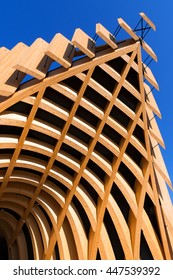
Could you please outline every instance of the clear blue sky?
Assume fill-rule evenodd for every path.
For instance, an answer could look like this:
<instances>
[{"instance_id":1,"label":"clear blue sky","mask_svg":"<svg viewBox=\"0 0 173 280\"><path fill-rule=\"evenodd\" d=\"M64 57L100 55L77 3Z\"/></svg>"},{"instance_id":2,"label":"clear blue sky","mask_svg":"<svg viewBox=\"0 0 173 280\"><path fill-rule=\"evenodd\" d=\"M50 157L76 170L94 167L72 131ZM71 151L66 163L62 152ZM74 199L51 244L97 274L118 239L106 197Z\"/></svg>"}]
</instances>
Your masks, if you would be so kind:
<instances>
[{"instance_id":1,"label":"clear blue sky","mask_svg":"<svg viewBox=\"0 0 173 280\"><path fill-rule=\"evenodd\" d=\"M148 35L146 40L154 50L158 57L158 63L152 62L151 68L160 86L160 92L154 91L154 94L162 114L162 120L158 121L160 129L166 145L166 151L162 149L162 153L167 166L170 177L173 183L173 120L173 94L172 90L173 72L172 68L173 62L173 58L172 45L173 41L172 37L173 21L173 0L116 0L85 0L81 1L59 0L10 0L5 1L1 1L0 31L0 45L10 49L16 44L21 41L29 46L36 38L40 37L49 42L58 31L71 40L75 28L81 28L92 37L95 35L95 24L99 22L103 24L108 29L113 33L117 25L117 18L121 17L134 28L139 19L139 12L145 12L152 20L156 24L157 32L151 31ZM172 201L173 199L173 194L171 193Z\"/></svg>"}]
</instances>

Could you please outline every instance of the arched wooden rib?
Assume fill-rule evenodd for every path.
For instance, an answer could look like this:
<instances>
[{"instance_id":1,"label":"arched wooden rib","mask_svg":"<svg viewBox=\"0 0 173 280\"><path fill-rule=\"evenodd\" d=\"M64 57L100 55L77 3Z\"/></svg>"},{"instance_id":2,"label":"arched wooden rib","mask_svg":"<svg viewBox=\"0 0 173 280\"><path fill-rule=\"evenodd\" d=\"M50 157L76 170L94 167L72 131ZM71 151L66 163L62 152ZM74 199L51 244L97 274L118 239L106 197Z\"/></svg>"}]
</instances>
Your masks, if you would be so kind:
<instances>
[{"instance_id":1,"label":"arched wooden rib","mask_svg":"<svg viewBox=\"0 0 173 280\"><path fill-rule=\"evenodd\" d=\"M31 110L30 114L27 120L21 135L19 139L18 144L11 159L11 161L4 178L4 180L1 186L0 192L0 196L2 195L3 191L3 190L6 186L8 184L8 180L12 172L16 161L19 155L26 137L30 128L30 126L34 118L38 108L38 106L42 98L44 93L44 89L40 91L39 92L35 101L35 103Z\"/></svg>"},{"instance_id":2,"label":"arched wooden rib","mask_svg":"<svg viewBox=\"0 0 173 280\"><path fill-rule=\"evenodd\" d=\"M25 188L21 188L20 192L19 190L19 186L18 188L19 185L14 185L16 184L12 185L11 189L7 190L9 191L13 191L21 194L28 195L31 197L32 195L32 193L29 194L26 189L26 186ZM79 219L76 219L72 213L73 213L72 211L70 217L68 213L67 217L72 221L70 222L74 221L73 224L75 223L76 226L76 221ZM56 198L56 197L58 194L56 191L53 195L52 190L53 190L52 185L49 190L50 190L50 195L52 192L52 197ZM36 214L34 210L36 208L33 208L31 212L32 213L33 213L35 217ZM79 256L82 260L84 258L81 256L80 255L80 251L82 250L78 250L79 252L78 258ZM83 201L83 204L86 204L86 201L81 197ZM88 249L84 249L86 255L87 253ZM105 239L103 235L103 237L101 235L101 239L103 238L103 240ZM38 253L37 251L35 247L35 253L37 252L38 255ZM56 185L55 190L57 190L57 186ZM89 209L90 204L88 207L89 212L90 210L89 211L90 207ZM78 244L80 244L79 240L78 239ZM48 189L46 188L48 187L44 188L44 190ZM37 206L37 209L39 209L39 206ZM78 246L77 244L77 240L76 242L76 246ZM94 218L96 224L96 217L95 219ZM76 229L73 230L76 232ZM34 245L35 246L36 246L35 242ZM106 250L106 249L107 248L103 249ZM82 234L81 237L82 239ZM17 190L16 188L17 186ZM36 207L35 205L34 207ZM78 198L78 195L77 196ZM65 200L64 201L65 203ZM73 226L74 228L74 225ZM74 237L75 239L75 236Z\"/></svg>"},{"instance_id":3,"label":"arched wooden rib","mask_svg":"<svg viewBox=\"0 0 173 280\"><path fill-rule=\"evenodd\" d=\"M26 142L26 145L25 142L23 148L27 148L25 149L38 152L40 151L40 153L48 156L51 157L52 151L51 147L48 153L48 148L47 146L46 148L44 143L42 143L43 146L39 146L39 142L41 144L41 142L37 141L38 143L37 145L31 142ZM125 154L122 160L131 171L136 173L136 175L139 181L141 181L142 176L141 171L137 165L135 163L130 157ZM95 162L104 170L108 172L109 176L111 176L111 168L108 163L103 157L99 157L99 153L95 152L91 154L91 159ZM119 152L118 147L105 137L101 134L99 138L99 141L104 145L108 147L112 152L114 154L118 157L119 156ZM65 157L65 154L61 152L57 155L56 159L62 161L60 162L64 162L67 166L70 166L70 161L70 157ZM71 158L71 160L73 160L73 166L71 166L77 172L79 172L79 163L77 164L76 160ZM79 147L79 142L75 143L75 149L78 148L81 152L85 154L87 152L82 151ZM70 140L70 141L65 142L68 144L72 143L73 139L73 137L72 136L71 141L70 138L66 138ZM8 143L8 146L3 145L5 148L10 147ZM6 139L4 138L1 140L3 141ZM33 168L36 168L35 164ZM35 129L38 130L38 127ZM20 161L18 161L17 166L19 162Z\"/></svg>"},{"instance_id":4,"label":"arched wooden rib","mask_svg":"<svg viewBox=\"0 0 173 280\"><path fill-rule=\"evenodd\" d=\"M39 108L40 108L53 114L61 118L66 121L69 114L65 109L55 105L53 102L48 101L44 99L43 98L39 106ZM78 119L80 118L74 117L71 123L77 127L78 127L86 133L93 137L95 136L95 129L94 129L90 126L83 120ZM125 138L127 134L126 130L117 122L110 117L108 117L108 119L107 124L114 129ZM146 158L146 153L143 146L141 144L135 137L131 137L130 141ZM127 106L125 107L122 102L118 102L118 98L115 103L117 107L122 108L123 111L132 119L134 119L135 114L130 111ZM35 100L35 98L34 97L30 97L24 100L26 102L33 105ZM84 98L81 104L82 105L87 109L88 109L88 102L84 104L85 99ZM97 113L95 105L93 108L94 110L93 114L97 114ZM141 120L140 121L139 119L138 124L143 127ZM17 119L17 115L15 118ZM3 141L2 144L3 146Z\"/></svg>"},{"instance_id":5,"label":"arched wooden rib","mask_svg":"<svg viewBox=\"0 0 173 280\"><path fill-rule=\"evenodd\" d=\"M111 204L109 205L112 205L111 208L113 206L112 201L111 203L110 201ZM13 187L13 189L14 189L14 188ZM24 189L23 188L23 190L24 190ZM128 200L129 202L129 199ZM84 201L85 201L85 200L84 199ZM109 207L108 208L109 210Z\"/></svg>"},{"instance_id":6,"label":"arched wooden rib","mask_svg":"<svg viewBox=\"0 0 173 280\"><path fill-rule=\"evenodd\" d=\"M31 214L27 217L26 222L26 224L28 228L32 242L32 247L35 261L36 260L40 260L43 253L43 247L42 240L41 236L40 231L35 220Z\"/></svg>"},{"instance_id":7,"label":"arched wooden rib","mask_svg":"<svg viewBox=\"0 0 173 280\"><path fill-rule=\"evenodd\" d=\"M99 157L99 153L94 152L91 156L91 159L95 162L104 170L111 176L111 168L108 163L103 157ZM132 172L132 173L135 172L137 177L140 182L141 180L142 176L141 172L139 168L132 159L126 155L125 154L122 160L128 167ZM25 142L23 148L25 148L28 150L39 152L39 148L41 154L44 154L50 157L52 152L51 148L48 153L48 148L44 147L44 145L39 147L39 145L35 145L31 142L26 142L26 145ZM61 152L57 155L56 159L59 160L69 166L73 163L72 168L77 172L79 172L79 163L77 164L76 160L74 161L75 160L71 158L71 164L70 161L70 157L65 156L65 154ZM108 139L104 137L101 134L101 138L100 140L103 145L106 145L118 158L119 152L117 148L116 148L115 144L110 144L113 145L113 146L112 150L109 146ZM18 159L16 167L17 166L22 166L25 162L25 158L27 159L27 157L23 157L24 158L20 160L20 158ZM35 165L33 160L33 169L38 167L38 165ZM6 165L7 166L8 165L8 161L7 160ZM68 144L73 142L69 141L71 142L67 142ZM77 144L76 149L79 143L75 143ZM37 169L40 171L43 169ZM5 138L1 139L4 141ZM28 161L28 165L29 163L31 161ZM34 145L35 147L35 149L34 150ZM37 142L40 143L42 142Z\"/></svg>"}]
</instances>

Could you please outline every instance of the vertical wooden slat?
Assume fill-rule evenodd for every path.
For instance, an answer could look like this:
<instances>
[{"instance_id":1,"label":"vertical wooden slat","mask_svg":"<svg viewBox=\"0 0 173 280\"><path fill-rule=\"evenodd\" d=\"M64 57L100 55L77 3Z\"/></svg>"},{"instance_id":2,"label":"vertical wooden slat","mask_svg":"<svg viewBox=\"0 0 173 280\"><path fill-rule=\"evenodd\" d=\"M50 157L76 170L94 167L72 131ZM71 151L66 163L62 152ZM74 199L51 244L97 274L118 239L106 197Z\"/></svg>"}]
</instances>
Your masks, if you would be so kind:
<instances>
[{"instance_id":1,"label":"vertical wooden slat","mask_svg":"<svg viewBox=\"0 0 173 280\"><path fill-rule=\"evenodd\" d=\"M118 22L121 27L136 41L140 40L139 39L139 38L132 29L122 18L118 18Z\"/></svg>"},{"instance_id":2,"label":"vertical wooden slat","mask_svg":"<svg viewBox=\"0 0 173 280\"><path fill-rule=\"evenodd\" d=\"M113 49L114 49L118 48L117 44L116 44L114 36L101 24L99 23L97 24L96 25L96 34L101 38Z\"/></svg>"},{"instance_id":3,"label":"vertical wooden slat","mask_svg":"<svg viewBox=\"0 0 173 280\"><path fill-rule=\"evenodd\" d=\"M142 12L138 14L140 14L140 15L146 22L154 31L156 31L156 27L154 23L147 17L145 13Z\"/></svg>"},{"instance_id":4,"label":"vertical wooden slat","mask_svg":"<svg viewBox=\"0 0 173 280\"><path fill-rule=\"evenodd\" d=\"M13 67L20 59L20 58L25 52L28 48L29 47L22 43L18 43L13 49L9 51L5 49L2 54L4 54L3 55L0 60L0 74L1 72L0 79L0 95L6 96L10 95L15 92L16 89L22 80L24 78L25 74L15 70Z\"/></svg>"},{"instance_id":5,"label":"vertical wooden slat","mask_svg":"<svg viewBox=\"0 0 173 280\"><path fill-rule=\"evenodd\" d=\"M25 53L24 53L19 62L14 65L14 68L25 73L30 75L40 80L44 78L46 75L51 63L52 63L52 59L46 57L48 56L44 55L48 48L48 43L42 39L40 38L39 38L34 41L34 42Z\"/></svg>"},{"instance_id":6,"label":"vertical wooden slat","mask_svg":"<svg viewBox=\"0 0 173 280\"><path fill-rule=\"evenodd\" d=\"M59 63L66 68L69 68L71 65L73 57L75 52L75 48L73 44L66 38L61 34L59 33L57 34L56 34L50 43L50 44L47 51L46 50L46 55L48 56Z\"/></svg>"},{"instance_id":7,"label":"vertical wooden slat","mask_svg":"<svg viewBox=\"0 0 173 280\"><path fill-rule=\"evenodd\" d=\"M150 68L148 67L144 64L143 63L144 71L144 76L146 80L158 90L159 90L159 86Z\"/></svg>"},{"instance_id":8,"label":"vertical wooden slat","mask_svg":"<svg viewBox=\"0 0 173 280\"><path fill-rule=\"evenodd\" d=\"M77 47L90 58L93 58L95 55L95 41L90 37L83 31L79 28L78 27L75 31L75 32L72 39L72 43Z\"/></svg>"}]
</instances>

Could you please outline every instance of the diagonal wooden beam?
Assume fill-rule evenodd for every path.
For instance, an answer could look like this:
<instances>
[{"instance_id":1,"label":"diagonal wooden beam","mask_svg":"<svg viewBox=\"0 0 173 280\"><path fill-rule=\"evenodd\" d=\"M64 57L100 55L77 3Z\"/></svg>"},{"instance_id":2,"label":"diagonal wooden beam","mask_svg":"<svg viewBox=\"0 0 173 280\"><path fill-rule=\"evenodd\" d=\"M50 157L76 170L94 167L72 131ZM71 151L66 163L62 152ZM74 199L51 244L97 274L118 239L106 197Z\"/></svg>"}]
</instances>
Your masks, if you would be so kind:
<instances>
[{"instance_id":1,"label":"diagonal wooden beam","mask_svg":"<svg viewBox=\"0 0 173 280\"><path fill-rule=\"evenodd\" d=\"M85 169L92 153L98 140L104 126L108 118L112 108L115 102L115 100L118 95L118 94L122 87L125 79L130 69L131 65L135 58L136 54L136 50L140 44L136 44L134 48L130 59L124 70L119 82L115 88L113 94L112 92L112 97L105 111L103 118L99 123L97 128L95 136L91 141L89 145L87 154L86 155L83 159L81 163L80 171L79 172L76 176L74 180L73 185L66 198L66 202L59 216L59 218L57 222L57 231L59 231L62 225L66 215L69 206L76 191L76 189L79 183ZM42 257L45 259L49 259L52 254L55 244L56 240L56 236L54 231L53 230L50 240L50 242L48 250L45 256Z\"/></svg>"},{"instance_id":2,"label":"diagonal wooden beam","mask_svg":"<svg viewBox=\"0 0 173 280\"><path fill-rule=\"evenodd\" d=\"M14 93L11 97L6 100L1 101L1 97L0 100L0 113L7 109L9 107L13 105L26 97L27 97L42 89L50 86L61 81L79 73L87 70L92 67L96 67L96 66L104 63L107 61L111 60L124 54L130 53L134 50L134 46L137 44L128 40L127 41L123 43L118 45L119 48L115 50L109 49L96 53L96 57L91 60L87 59L89 58L84 58L73 63L73 67L71 67L68 71L63 68L60 68L50 72L52 73L48 74L46 78L40 81L33 80L21 86L21 89Z\"/></svg>"},{"instance_id":3,"label":"diagonal wooden beam","mask_svg":"<svg viewBox=\"0 0 173 280\"><path fill-rule=\"evenodd\" d=\"M137 122L142 112L141 105L138 105L137 109L136 114L135 120L130 122L130 124L128 128L128 133L126 139L121 142L120 145L120 152L118 158L115 157L113 161L112 168L112 172L111 177L106 177L105 187L105 191L103 200L99 199L97 207L97 224L95 232L90 231L90 240L89 255L89 259L93 260L96 259L97 250L99 242L101 228L106 209L108 202L109 197L114 180L115 180L118 169L122 161L123 156L127 147L132 134L137 124ZM132 259L132 255L128 257Z\"/></svg>"},{"instance_id":4,"label":"diagonal wooden beam","mask_svg":"<svg viewBox=\"0 0 173 280\"><path fill-rule=\"evenodd\" d=\"M136 197L138 208L137 212L136 217L135 217L130 208L129 219L129 226L131 234L132 247L133 253L133 259L140 260L140 244L142 225L143 210L145 198L147 191L147 185L149 178L149 168L148 161L147 163L143 165L143 170L144 178L142 186L138 181L135 185L135 187L134 189Z\"/></svg>"},{"instance_id":5,"label":"diagonal wooden beam","mask_svg":"<svg viewBox=\"0 0 173 280\"><path fill-rule=\"evenodd\" d=\"M64 140L68 130L71 124L79 105L81 100L83 96L89 80L94 70L94 68L91 68L86 76L86 78L82 85L75 102L72 108L67 121L64 126L62 130L61 134L53 151L52 155L49 160L44 173L43 174L41 178L38 186L23 216L20 220L16 228L15 232L11 241L11 245L14 242L17 236L21 230L23 225L23 221L26 219L30 212L37 198L37 197L42 189L44 184L56 158L59 151Z\"/></svg>"}]
</instances>

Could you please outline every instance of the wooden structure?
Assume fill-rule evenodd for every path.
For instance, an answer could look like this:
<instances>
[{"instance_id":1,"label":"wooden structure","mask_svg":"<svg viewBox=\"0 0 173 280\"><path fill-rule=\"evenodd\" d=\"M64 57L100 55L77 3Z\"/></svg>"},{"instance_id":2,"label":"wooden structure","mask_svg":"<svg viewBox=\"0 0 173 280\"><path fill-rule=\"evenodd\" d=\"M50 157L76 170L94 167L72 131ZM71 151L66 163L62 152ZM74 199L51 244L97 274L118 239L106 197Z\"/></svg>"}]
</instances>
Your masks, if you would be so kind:
<instances>
[{"instance_id":1,"label":"wooden structure","mask_svg":"<svg viewBox=\"0 0 173 280\"><path fill-rule=\"evenodd\" d=\"M173 259L173 224L172 217L173 209L166 186L171 184L160 150L159 145L164 146L164 142L158 128L155 116L162 117L150 87L160 89L151 71L142 61L142 53L147 52L153 59L158 60L153 51L123 20L118 19L120 25L132 38L118 42L114 36L100 23L96 25L96 33L106 44L102 46L96 46L96 42L81 29L77 29L71 41L58 33L49 44L40 38L29 47L20 42L12 49L0 48L0 200L0 242L6 242L6 258L13 259L104 259ZM155 29L153 24L144 13L141 13L142 18ZM32 78L24 83L21 82L28 73ZM50 71L52 62L57 62L57 68Z\"/></svg>"}]
</instances>

